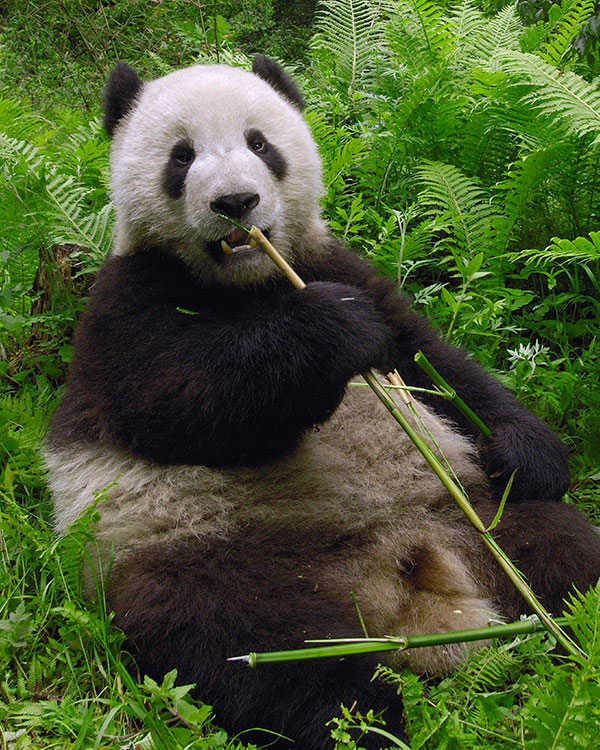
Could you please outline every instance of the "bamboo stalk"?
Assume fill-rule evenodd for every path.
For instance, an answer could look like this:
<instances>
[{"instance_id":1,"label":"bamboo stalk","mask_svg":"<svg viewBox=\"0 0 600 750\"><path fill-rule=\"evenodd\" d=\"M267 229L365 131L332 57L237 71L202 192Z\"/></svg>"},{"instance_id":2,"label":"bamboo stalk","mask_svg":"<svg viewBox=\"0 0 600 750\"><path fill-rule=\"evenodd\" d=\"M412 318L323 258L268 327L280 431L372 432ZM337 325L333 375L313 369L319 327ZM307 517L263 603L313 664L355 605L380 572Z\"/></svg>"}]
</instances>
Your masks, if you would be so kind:
<instances>
[{"instance_id":1,"label":"bamboo stalk","mask_svg":"<svg viewBox=\"0 0 600 750\"><path fill-rule=\"evenodd\" d=\"M459 643L466 643L501 638L507 638L541 631L547 628L539 619L529 618L529 619L507 624L502 624L474 629L410 636L388 636L380 638L333 639L325 641L308 641L332 644L315 647L269 652L252 652L246 655L228 658L228 661L240 661L252 667L260 664L292 661L311 660L323 658L339 658L359 654L438 646ZM567 617L556 619L562 625L567 625Z\"/></svg>"},{"instance_id":2,"label":"bamboo stalk","mask_svg":"<svg viewBox=\"0 0 600 750\"><path fill-rule=\"evenodd\" d=\"M372 369L362 375L383 404L408 435L438 477L457 503L470 522L480 534L485 543L515 586L541 621L568 653L577 657L586 657L584 653L551 617L531 589L518 569L499 546L477 514L463 491L450 477L440 461L428 445L411 426L380 383ZM283 272L296 288L303 289L305 285L302 280L257 227L252 227L248 234L250 239L262 248ZM444 384L443 389L453 392L451 388L440 378Z\"/></svg>"},{"instance_id":3,"label":"bamboo stalk","mask_svg":"<svg viewBox=\"0 0 600 750\"><path fill-rule=\"evenodd\" d=\"M425 371L435 385L448 394L447 398L455 405L457 409L473 423L486 437L491 438L492 433L488 426L478 417L456 393L456 392L442 377L426 358L422 351L418 351L414 357L414 361Z\"/></svg>"}]
</instances>

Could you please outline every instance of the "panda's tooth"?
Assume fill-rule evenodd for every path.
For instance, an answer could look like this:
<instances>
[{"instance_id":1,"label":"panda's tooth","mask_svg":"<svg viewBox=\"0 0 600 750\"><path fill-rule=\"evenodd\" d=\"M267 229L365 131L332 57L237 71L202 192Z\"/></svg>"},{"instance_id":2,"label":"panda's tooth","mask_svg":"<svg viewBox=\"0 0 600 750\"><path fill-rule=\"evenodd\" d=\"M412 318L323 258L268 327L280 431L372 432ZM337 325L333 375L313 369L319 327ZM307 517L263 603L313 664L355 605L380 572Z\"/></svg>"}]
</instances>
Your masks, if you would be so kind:
<instances>
[{"instance_id":1,"label":"panda's tooth","mask_svg":"<svg viewBox=\"0 0 600 750\"><path fill-rule=\"evenodd\" d=\"M231 247L225 240L221 240L221 247L224 253L228 254L232 254L233 253L233 249Z\"/></svg>"}]
</instances>

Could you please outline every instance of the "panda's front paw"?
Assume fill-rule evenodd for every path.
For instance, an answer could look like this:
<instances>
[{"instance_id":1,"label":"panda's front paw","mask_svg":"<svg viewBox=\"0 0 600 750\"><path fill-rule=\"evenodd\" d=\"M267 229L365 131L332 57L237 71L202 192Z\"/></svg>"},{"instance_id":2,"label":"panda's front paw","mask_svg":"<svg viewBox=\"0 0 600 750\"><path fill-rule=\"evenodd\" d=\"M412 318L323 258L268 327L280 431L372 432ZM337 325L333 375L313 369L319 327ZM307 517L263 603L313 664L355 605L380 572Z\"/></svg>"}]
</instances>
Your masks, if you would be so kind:
<instances>
[{"instance_id":1,"label":"panda's front paw","mask_svg":"<svg viewBox=\"0 0 600 750\"><path fill-rule=\"evenodd\" d=\"M347 379L374 366L382 359L382 355L391 337L391 333L382 316L364 293L356 287L334 282L312 282L299 292L304 306L308 325L312 330L317 340L327 347L328 355L328 369L335 369Z\"/></svg>"},{"instance_id":2,"label":"panda's front paw","mask_svg":"<svg viewBox=\"0 0 600 750\"><path fill-rule=\"evenodd\" d=\"M569 474L567 449L551 429L533 415L527 414L520 419L494 425L491 438L480 445L480 451L491 485L493 496L499 500L502 496L512 473L516 472L508 498L509 502L521 502L541 500L559 500L568 489L570 479Z\"/></svg>"}]
</instances>

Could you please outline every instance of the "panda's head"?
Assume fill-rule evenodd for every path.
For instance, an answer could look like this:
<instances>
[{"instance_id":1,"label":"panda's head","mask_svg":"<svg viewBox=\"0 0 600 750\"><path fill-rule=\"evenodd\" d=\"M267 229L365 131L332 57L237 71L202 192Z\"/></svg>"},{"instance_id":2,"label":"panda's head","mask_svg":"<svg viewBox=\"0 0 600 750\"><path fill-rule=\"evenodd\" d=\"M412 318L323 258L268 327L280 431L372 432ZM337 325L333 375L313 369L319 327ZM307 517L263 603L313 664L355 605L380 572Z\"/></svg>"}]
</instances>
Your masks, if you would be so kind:
<instances>
[{"instance_id":1,"label":"panda's head","mask_svg":"<svg viewBox=\"0 0 600 750\"><path fill-rule=\"evenodd\" d=\"M145 245L159 245L183 258L198 276L210 282L238 285L258 283L276 272L272 263L260 250L247 247L245 235L217 215L223 213L248 228L255 224L268 234L275 247L292 262L302 247L314 247L325 231L320 215L319 200L322 189L320 160L311 133L301 114L303 100L296 86L279 65L261 55L255 59L252 72L223 65L193 66L150 82L142 82L131 68L121 62L111 75L105 91L105 127L114 140L111 153L113 201L117 212L115 254L128 254Z\"/></svg>"}]
</instances>

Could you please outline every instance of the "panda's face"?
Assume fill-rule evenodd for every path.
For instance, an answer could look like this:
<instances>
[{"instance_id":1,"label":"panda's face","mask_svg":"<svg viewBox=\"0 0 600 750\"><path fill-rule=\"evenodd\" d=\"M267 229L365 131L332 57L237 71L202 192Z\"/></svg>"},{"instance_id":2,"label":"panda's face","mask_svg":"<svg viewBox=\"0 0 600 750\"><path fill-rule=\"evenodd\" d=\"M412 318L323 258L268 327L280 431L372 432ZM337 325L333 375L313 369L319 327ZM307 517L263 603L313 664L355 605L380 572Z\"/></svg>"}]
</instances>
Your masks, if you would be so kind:
<instances>
[{"instance_id":1,"label":"panda's face","mask_svg":"<svg viewBox=\"0 0 600 750\"><path fill-rule=\"evenodd\" d=\"M293 261L295 247L323 228L320 216L321 172L319 158L312 136L299 110L256 74L225 66L195 66L142 85L132 109L115 126L112 155L112 187L117 216L117 253L130 253L143 244L158 244L181 256L201 278L220 283L242 285L263 280L276 272L270 260L258 249L249 247L244 233L218 216L223 213L249 229L254 224L267 233L277 249Z\"/></svg>"}]
</instances>

